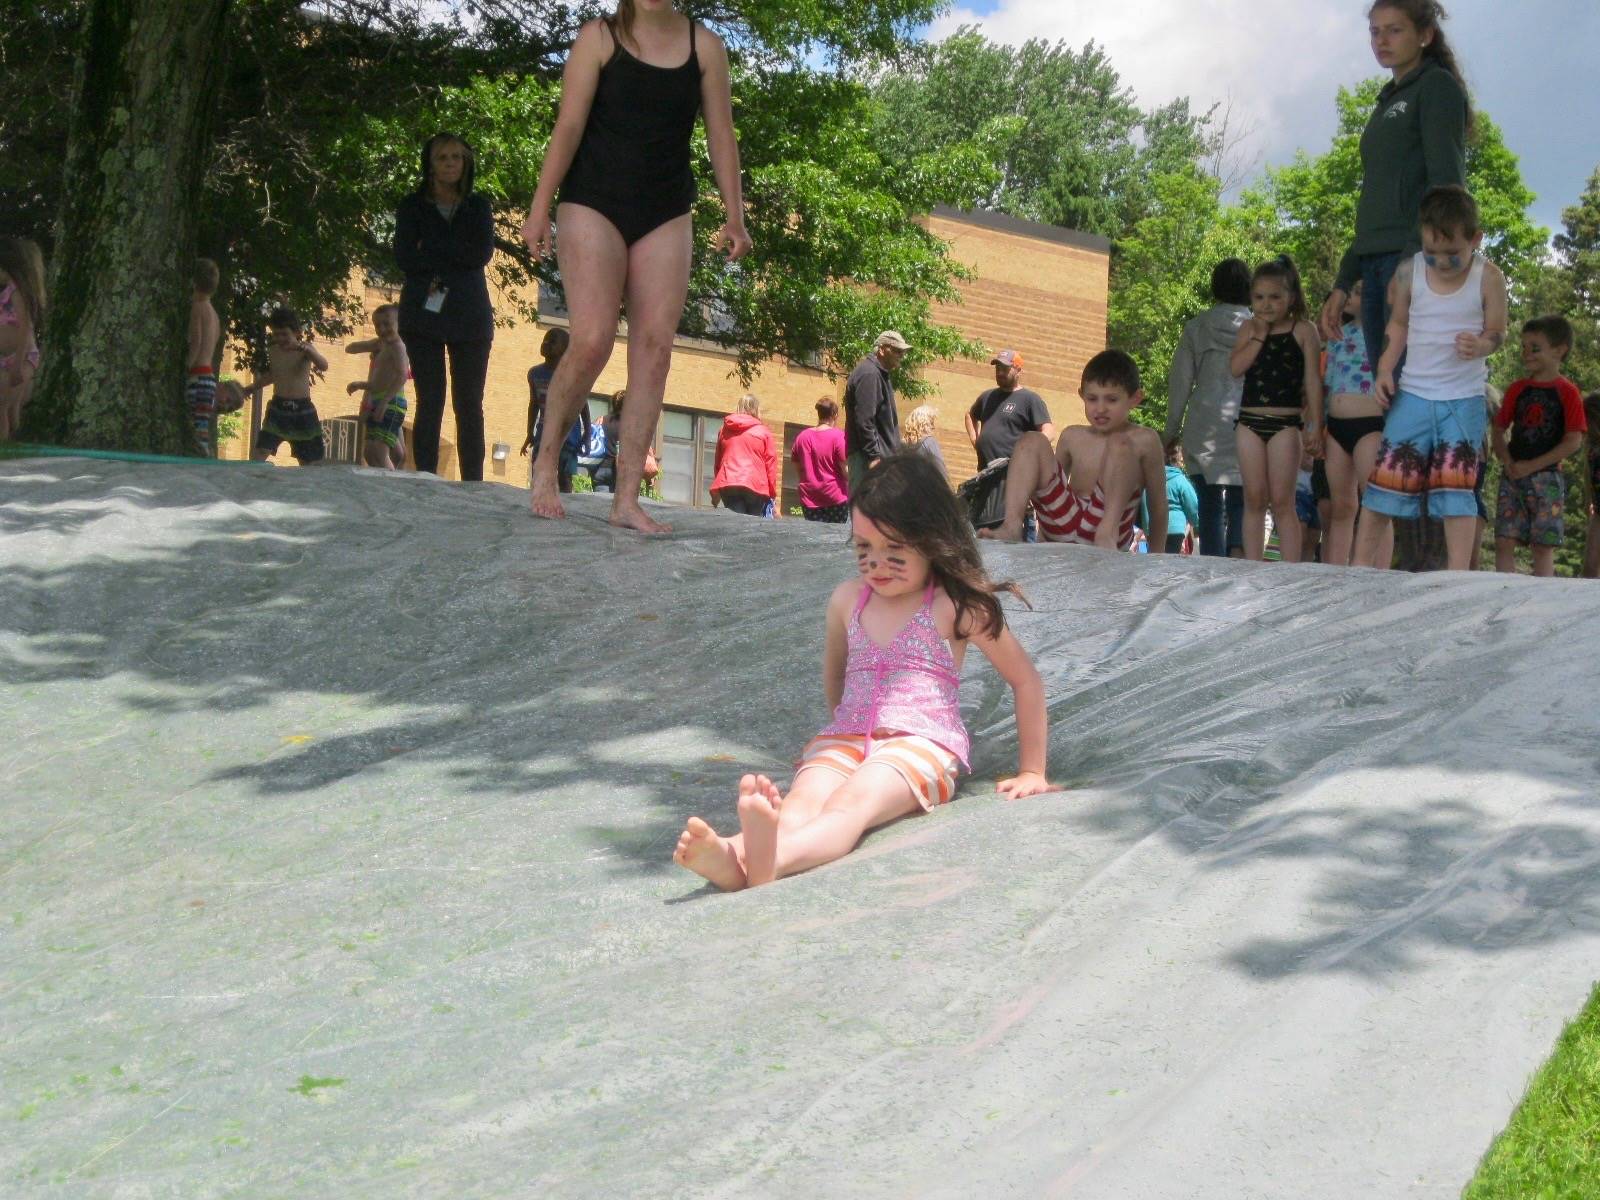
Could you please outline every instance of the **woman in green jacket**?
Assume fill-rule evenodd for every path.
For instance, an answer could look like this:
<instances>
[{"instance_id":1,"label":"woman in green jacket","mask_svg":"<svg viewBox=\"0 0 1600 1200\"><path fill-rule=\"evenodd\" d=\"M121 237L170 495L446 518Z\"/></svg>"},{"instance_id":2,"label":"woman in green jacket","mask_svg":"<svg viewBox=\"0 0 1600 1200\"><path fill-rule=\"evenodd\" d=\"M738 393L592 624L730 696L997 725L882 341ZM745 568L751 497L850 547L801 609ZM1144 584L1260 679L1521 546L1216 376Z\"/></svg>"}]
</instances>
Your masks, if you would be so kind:
<instances>
[{"instance_id":1,"label":"woman in green jacket","mask_svg":"<svg viewBox=\"0 0 1600 1200\"><path fill-rule=\"evenodd\" d=\"M1465 154L1471 111L1465 83L1441 25L1447 14L1438 0L1377 0L1368 11L1372 49L1379 64L1392 72L1392 80L1384 86L1360 141L1363 181L1357 208L1355 238L1340 264L1337 282L1321 311L1319 325L1325 341L1339 337L1343 308L1356 281L1363 282L1361 323L1373 362L1381 354L1388 317L1388 286L1402 258L1420 249L1418 213L1424 193L1442 184L1466 185Z\"/></svg>"}]
</instances>

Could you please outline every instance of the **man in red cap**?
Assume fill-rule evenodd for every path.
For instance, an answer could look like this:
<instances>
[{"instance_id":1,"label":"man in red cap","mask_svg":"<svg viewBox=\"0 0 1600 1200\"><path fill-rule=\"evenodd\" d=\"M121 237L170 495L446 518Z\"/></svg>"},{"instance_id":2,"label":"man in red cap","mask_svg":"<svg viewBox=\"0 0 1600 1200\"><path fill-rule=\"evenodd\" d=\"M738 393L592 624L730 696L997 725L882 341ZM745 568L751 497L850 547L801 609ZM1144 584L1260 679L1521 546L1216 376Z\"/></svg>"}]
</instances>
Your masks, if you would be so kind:
<instances>
[{"instance_id":1,"label":"man in red cap","mask_svg":"<svg viewBox=\"0 0 1600 1200\"><path fill-rule=\"evenodd\" d=\"M966 418L967 433L976 451L980 471L990 461L1009 457L1018 439L1023 432L1037 431L1053 442L1056 431L1045 403L1036 392L1019 386L1023 368L1023 358L1017 351L1007 348L990 359L995 369L996 386L982 393L968 411Z\"/></svg>"},{"instance_id":2,"label":"man in red cap","mask_svg":"<svg viewBox=\"0 0 1600 1200\"><path fill-rule=\"evenodd\" d=\"M1045 403L1036 392L1019 386L1023 365L1023 357L1014 349L1004 349L991 359L995 372L996 386L980 395L966 414L965 423L968 436L976 451L979 471L989 462L1010 457L1018 439L1024 432L1037 431L1053 443L1056 431ZM1034 540L1034 526L1031 510L1028 515L1024 537L1029 541Z\"/></svg>"}]
</instances>

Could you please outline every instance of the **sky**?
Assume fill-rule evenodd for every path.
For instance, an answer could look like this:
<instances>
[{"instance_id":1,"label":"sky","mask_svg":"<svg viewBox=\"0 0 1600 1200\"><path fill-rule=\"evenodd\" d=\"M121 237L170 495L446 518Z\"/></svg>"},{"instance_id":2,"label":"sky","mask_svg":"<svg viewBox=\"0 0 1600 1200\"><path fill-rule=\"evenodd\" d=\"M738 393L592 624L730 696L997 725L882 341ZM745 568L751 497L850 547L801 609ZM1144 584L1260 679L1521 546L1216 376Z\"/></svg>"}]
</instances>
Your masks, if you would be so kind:
<instances>
[{"instance_id":1,"label":"sky","mask_svg":"<svg viewBox=\"0 0 1600 1200\"><path fill-rule=\"evenodd\" d=\"M1327 150L1335 127L1336 88L1382 73L1368 49L1366 0L1122 0L953 0L952 9L926 31L935 40L963 25L977 25L993 41L1018 44L1035 37L1079 47L1091 39L1105 48L1114 67L1146 108L1186 95L1199 112L1220 101L1251 131L1241 149L1256 175L1264 166L1285 164L1300 147L1315 155ZM1530 212L1535 221L1557 232L1562 208L1574 204L1600 160L1600 0L1448 0L1446 31L1463 66L1474 101L1500 125L1509 149L1519 157L1525 181L1538 197Z\"/></svg>"}]
</instances>

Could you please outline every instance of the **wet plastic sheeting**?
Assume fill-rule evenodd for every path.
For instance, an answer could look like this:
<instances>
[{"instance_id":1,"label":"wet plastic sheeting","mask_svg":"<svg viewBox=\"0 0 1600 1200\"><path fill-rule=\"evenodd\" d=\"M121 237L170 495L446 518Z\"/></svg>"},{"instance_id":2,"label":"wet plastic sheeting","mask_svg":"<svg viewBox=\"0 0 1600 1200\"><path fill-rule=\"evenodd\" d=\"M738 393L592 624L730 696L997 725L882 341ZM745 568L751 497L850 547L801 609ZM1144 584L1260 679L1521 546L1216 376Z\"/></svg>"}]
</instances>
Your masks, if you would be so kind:
<instances>
[{"instance_id":1,"label":"wet plastic sheeting","mask_svg":"<svg viewBox=\"0 0 1600 1200\"><path fill-rule=\"evenodd\" d=\"M1015 804L991 795L1016 755L1009 694L976 655L963 685L977 771L950 807L881 831L841 864L745 895L714 895L668 860L689 813L729 825L737 776L749 766L781 772L820 721L819 622L825 595L854 568L839 528L674 510L674 536L649 542L607 529L602 498L576 498L563 525L528 520L522 492L332 469L212 471L56 459L0 466L0 1030L0 1192L40 1196L671 1197L1453 1197L1600 970L1600 723L1594 702L1600 587L1494 578L1407 577L1028 547L990 549L990 564L1025 583L1036 609L1012 614L1048 683L1052 777L1071 790Z\"/></svg>"}]
</instances>

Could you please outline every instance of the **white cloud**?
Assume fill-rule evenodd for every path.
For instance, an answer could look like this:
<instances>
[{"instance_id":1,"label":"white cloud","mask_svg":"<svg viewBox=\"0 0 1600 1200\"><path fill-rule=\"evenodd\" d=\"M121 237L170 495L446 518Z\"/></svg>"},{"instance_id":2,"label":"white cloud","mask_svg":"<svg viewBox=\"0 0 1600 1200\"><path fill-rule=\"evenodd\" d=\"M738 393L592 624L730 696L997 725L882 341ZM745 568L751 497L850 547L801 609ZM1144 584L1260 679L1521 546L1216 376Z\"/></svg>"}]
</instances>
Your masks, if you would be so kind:
<instances>
[{"instance_id":1,"label":"white cloud","mask_svg":"<svg viewBox=\"0 0 1600 1200\"><path fill-rule=\"evenodd\" d=\"M961 5L934 23L927 36L938 40L962 25L978 25L989 39L1016 45L1034 37L1080 47L1091 39L1105 48L1118 73L1146 108L1186 95L1200 112L1216 102L1227 106L1253 132L1244 150L1249 159L1281 163L1302 147L1314 153L1325 149L1335 127L1334 97L1337 87L1378 72L1369 50L1362 7L1347 0L1295 0L1266 4L1233 0L1043 0L1001 0L986 14Z\"/></svg>"}]
</instances>

